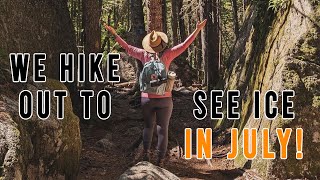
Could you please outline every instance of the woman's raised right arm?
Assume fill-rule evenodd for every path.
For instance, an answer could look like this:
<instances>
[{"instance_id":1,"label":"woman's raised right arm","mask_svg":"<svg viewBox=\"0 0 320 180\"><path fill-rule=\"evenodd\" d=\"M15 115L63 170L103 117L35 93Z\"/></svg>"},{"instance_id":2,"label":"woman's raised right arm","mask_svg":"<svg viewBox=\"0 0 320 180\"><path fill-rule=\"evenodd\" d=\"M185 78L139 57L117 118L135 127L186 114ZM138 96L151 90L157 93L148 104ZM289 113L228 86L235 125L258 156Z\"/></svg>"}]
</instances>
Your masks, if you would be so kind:
<instances>
[{"instance_id":1,"label":"woman's raised right arm","mask_svg":"<svg viewBox=\"0 0 320 180\"><path fill-rule=\"evenodd\" d=\"M119 44L122 48L126 50L127 54L143 62L144 62L144 58L146 51L143 49L135 47L130 45L119 36L114 29L110 26L104 25L106 29L107 30L113 35L115 36L115 39Z\"/></svg>"},{"instance_id":2,"label":"woman's raised right arm","mask_svg":"<svg viewBox=\"0 0 320 180\"><path fill-rule=\"evenodd\" d=\"M115 35L115 39L119 44L122 48L126 50L127 54L143 62L144 60L144 56L146 51L143 49L132 46L128 44L118 35Z\"/></svg>"}]
</instances>

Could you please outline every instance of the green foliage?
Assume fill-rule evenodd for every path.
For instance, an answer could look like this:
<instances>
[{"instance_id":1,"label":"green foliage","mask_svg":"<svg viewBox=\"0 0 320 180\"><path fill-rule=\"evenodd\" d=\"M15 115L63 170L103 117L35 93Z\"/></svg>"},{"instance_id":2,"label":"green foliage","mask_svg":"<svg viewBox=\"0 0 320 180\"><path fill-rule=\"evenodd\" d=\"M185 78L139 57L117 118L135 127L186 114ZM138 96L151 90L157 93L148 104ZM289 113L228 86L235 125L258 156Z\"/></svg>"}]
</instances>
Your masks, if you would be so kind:
<instances>
[{"instance_id":1,"label":"green foliage","mask_svg":"<svg viewBox=\"0 0 320 180\"><path fill-rule=\"evenodd\" d=\"M103 26L101 26L102 33L101 34L101 41L102 45L104 40L109 39L110 43L110 52L115 52L119 52L124 50L116 43L114 36L109 33L105 30ZM123 24L119 23L117 28L116 29L117 34L124 39L127 39L127 32L126 28ZM105 51L104 51L105 55L109 52ZM105 47L104 47L104 50L108 49Z\"/></svg>"},{"instance_id":2,"label":"green foliage","mask_svg":"<svg viewBox=\"0 0 320 180\"><path fill-rule=\"evenodd\" d=\"M269 6L268 8L273 10L274 12L278 12L279 10L284 9L287 7L288 3L290 0L269 0Z\"/></svg>"},{"instance_id":3,"label":"green foliage","mask_svg":"<svg viewBox=\"0 0 320 180\"><path fill-rule=\"evenodd\" d=\"M123 36L127 33L127 30L125 26L121 24L120 23L116 30L118 35Z\"/></svg>"}]
</instances>

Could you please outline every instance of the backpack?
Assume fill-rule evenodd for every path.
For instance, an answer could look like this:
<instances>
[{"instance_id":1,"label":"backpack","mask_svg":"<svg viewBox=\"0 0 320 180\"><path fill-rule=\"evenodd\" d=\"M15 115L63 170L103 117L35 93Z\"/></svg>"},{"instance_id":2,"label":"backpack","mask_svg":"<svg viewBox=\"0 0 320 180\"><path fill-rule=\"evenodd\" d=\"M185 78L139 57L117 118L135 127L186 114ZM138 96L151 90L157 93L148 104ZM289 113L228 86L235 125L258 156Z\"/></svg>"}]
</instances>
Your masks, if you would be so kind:
<instances>
[{"instance_id":1,"label":"backpack","mask_svg":"<svg viewBox=\"0 0 320 180\"><path fill-rule=\"evenodd\" d=\"M142 92L159 95L163 95L165 94L167 78L167 71L165 66L161 61L158 56L154 57L155 56L152 56L150 61L145 63L139 77L140 91Z\"/></svg>"}]
</instances>

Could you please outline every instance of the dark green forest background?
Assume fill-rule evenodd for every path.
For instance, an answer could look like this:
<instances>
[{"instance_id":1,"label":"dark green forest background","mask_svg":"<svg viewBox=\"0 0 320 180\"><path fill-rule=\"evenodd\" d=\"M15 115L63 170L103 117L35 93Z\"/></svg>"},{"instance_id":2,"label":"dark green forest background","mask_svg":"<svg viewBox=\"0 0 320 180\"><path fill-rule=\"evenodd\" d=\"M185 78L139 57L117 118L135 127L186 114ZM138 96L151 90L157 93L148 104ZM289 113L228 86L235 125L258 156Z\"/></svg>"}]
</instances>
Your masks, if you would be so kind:
<instances>
[{"instance_id":1,"label":"dark green forest background","mask_svg":"<svg viewBox=\"0 0 320 180\"><path fill-rule=\"evenodd\" d=\"M176 87L173 92L174 107L169 128L168 165L164 168L183 179L232 179L237 177L250 179L319 179L320 157L320 6L320 0L115 0L0 0L0 179L117 179L128 169L135 167L132 162L138 159L143 123L136 78L143 64L129 57L104 28L101 20L115 28L118 34L130 44L139 47L144 36L152 30L165 31L169 37L169 47L179 44L195 29L197 21L208 19L206 26L187 50L172 63L171 67L177 74ZM59 83L59 65L60 52L80 53L119 52L122 60L117 62L120 66L121 82L116 84L108 83ZM207 90L218 89L224 90L223 104L226 105L226 90L239 90L241 95L237 100L239 104L238 110L241 117L238 121L225 118L213 121L209 116L210 92L206 101L208 109L208 117L202 121L195 120L191 111L196 107L193 101L193 92L199 89ZM52 103L50 119L41 120L37 117L36 107L30 120L22 120L18 115L19 93L23 90L30 90L36 98L36 91L45 89L52 90L65 89L70 93L65 102L65 118L61 120L56 118L56 103ZM270 129L270 151L276 152L276 159L261 159L261 143L258 143L258 156L252 160L246 159L239 148L237 159L227 161L224 155L230 150L230 128L238 128L240 133L245 128L257 128L259 140L263 128ZM253 119L253 92L258 89L262 95L271 89L279 94L286 89L295 90L294 104L295 120L283 120L280 111L277 119L271 120L264 117ZM27 83L13 83L10 72L9 53L31 53L42 52L48 54L45 62L47 79L47 83L33 83L31 67ZM213 129L213 155L219 155L211 160L183 159L184 128L208 127ZM102 121L95 116L95 98L92 98L92 117L90 121L82 120L83 105L78 91L83 89L109 90L112 96L112 115L108 121ZM279 159L280 147L276 135L276 128L300 128L304 129L303 160L295 159L296 147L294 133L290 138L288 149L288 160ZM239 147L242 147L243 136L239 135ZM273 104L281 109L281 102ZM226 114L227 109L225 105L221 110ZM140 169L135 175L146 172ZM103 73L107 75L104 62ZM50 102L57 102L53 96Z\"/></svg>"},{"instance_id":2,"label":"dark green forest background","mask_svg":"<svg viewBox=\"0 0 320 180\"><path fill-rule=\"evenodd\" d=\"M247 7L250 3L249 0L161 0L103 0L92 1L68 0L68 5L76 36L76 44L78 48L78 52L103 52L105 53L122 51L119 45L115 42L113 37L105 30L100 20L115 28L118 34L131 44L141 48L142 38L151 30L157 30L167 33L169 40L169 48L184 41L194 30L197 22L208 18L208 24L187 51L181 55L175 63L177 64L178 77L181 78L183 85L203 86L211 89L219 83L223 79L225 70L227 70L231 63L229 59L230 54L240 33L245 17ZM266 3L274 11L284 8L288 2L287 0L272 0L263 2L256 1L258 3ZM138 61L135 66L141 69Z\"/></svg>"}]
</instances>

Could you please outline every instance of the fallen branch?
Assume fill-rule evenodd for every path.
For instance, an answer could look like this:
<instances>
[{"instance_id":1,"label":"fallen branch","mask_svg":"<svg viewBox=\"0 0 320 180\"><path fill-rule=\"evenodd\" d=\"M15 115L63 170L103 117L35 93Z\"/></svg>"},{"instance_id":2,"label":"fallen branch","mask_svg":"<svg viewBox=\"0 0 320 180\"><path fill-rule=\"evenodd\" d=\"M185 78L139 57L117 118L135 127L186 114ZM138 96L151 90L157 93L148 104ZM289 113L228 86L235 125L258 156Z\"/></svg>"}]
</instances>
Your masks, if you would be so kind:
<instances>
[{"instance_id":1,"label":"fallen branch","mask_svg":"<svg viewBox=\"0 0 320 180\"><path fill-rule=\"evenodd\" d=\"M192 84L192 87L197 88L203 87L203 84Z\"/></svg>"},{"instance_id":2,"label":"fallen branch","mask_svg":"<svg viewBox=\"0 0 320 180\"><path fill-rule=\"evenodd\" d=\"M112 91L131 91L131 88L127 88L117 87L104 87L105 90Z\"/></svg>"},{"instance_id":3,"label":"fallen branch","mask_svg":"<svg viewBox=\"0 0 320 180\"><path fill-rule=\"evenodd\" d=\"M135 81L130 81L132 82L127 82L115 84L113 85L116 87L122 88L120 87L124 88L122 87L128 87L132 88L135 84Z\"/></svg>"}]
</instances>

